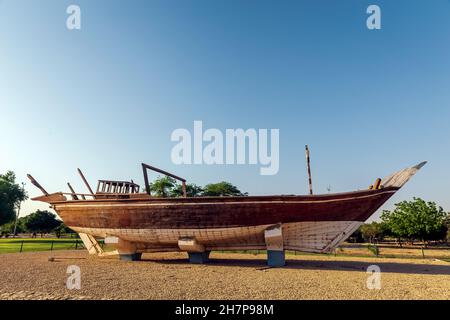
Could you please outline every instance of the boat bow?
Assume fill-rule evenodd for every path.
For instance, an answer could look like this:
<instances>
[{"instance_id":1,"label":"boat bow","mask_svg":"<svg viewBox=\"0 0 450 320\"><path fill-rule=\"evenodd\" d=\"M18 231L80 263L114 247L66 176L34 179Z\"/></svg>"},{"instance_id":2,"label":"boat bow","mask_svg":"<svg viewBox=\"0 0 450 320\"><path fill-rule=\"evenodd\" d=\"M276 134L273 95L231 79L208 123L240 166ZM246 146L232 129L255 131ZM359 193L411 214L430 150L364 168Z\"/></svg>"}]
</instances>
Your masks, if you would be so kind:
<instances>
[{"instance_id":1,"label":"boat bow","mask_svg":"<svg viewBox=\"0 0 450 320\"><path fill-rule=\"evenodd\" d=\"M386 188L387 187L395 187L400 188L404 186L410 179L412 177L428 162L424 161L415 166L404 169L393 174L387 177L382 180L381 185Z\"/></svg>"}]
</instances>

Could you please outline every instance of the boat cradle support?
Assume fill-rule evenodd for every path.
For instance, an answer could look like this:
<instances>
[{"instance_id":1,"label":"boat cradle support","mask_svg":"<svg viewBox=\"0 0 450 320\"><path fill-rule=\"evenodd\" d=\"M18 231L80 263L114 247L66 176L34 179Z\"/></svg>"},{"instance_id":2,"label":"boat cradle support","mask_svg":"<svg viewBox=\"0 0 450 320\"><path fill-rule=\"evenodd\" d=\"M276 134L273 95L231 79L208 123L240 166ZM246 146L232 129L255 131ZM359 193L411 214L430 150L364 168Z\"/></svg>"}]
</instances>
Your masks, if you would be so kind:
<instances>
[{"instance_id":1,"label":"boat cradle support","mask_svg":"<svg viewBox=\"0 0 450 320\"><path fill-rule=\"evenodd\" d=\"M125 254L121 254L119 253L120 260L125 261L140 261L142 256L142 253L137 253Z\"/></svg>"},{"instance_id":2,"label":"boat cradle support","mask_svg":"<svg viewBox=\"0 0 450 320\"><path fill-rule=\"evenodd\" d=\"M178 241L178 247L183 251L187 251L190 263L197 264L203 264L209 261L209 257L210 251L207 251L203 245L197 242L195 238L189 237L184 238L180 238Z\"/></svg>"},{"instance_id":3,"label":"boat cradle support","mask_svg":"<svg viewBox=\"0 0 450 320\"><path fill-rule=\"evenodd\" d=\"M209 261L209 257L210 251L207 251L203 252L188 252L189 262L193 264L203 264Z\"/></svg>"},{"instance_id":4,"label":"boat cradle support","mask_svg":"<svg viewBox=\"0 0 450 320\"><path fill-rule=\"evenodd\" d=\"M83 243L85 247L88 251L90 255L100 255L104 254L104 252L97 240L91 235L84 233L78 233L79 236Z\"/></svg>"},{"instance_id":5,"label":"boat cradle support","mask_svg":"<svg viewBox=\"0 0 450 320\"><path fill-rule=\"evenodd\" d=\"M264 235L267 251L267 264L271 267L280 267L285 265L285 253L283 243L282 227L281 224L277 224L266 229ZM196 239L192 237L185 237L178 240L178 246L180 250L188 253L189 262L195 264L203 264L208 262L209 260L210 251L206 249L204 245L196 241Z\"/></svg>"},{"instance_id":6,"label":"boat cradle support","mask_svg":"<svg viewBox=\"0 0 450 320\"><path fill-rule=\"evenodd\" d=\"M125 261L140 261L142 256L142 253L138 252L137 251L136 245L133 243L114 236L109 236L105 237L105 243L114 245L115 249L116 247L116 252L119 256L120 260Z\"/></svg>"},{"instance_id":7,"label":"boat cradle support","mask_svg":"<svg viewBox=\"0 0 450 320\"><path fill-rule=\"evenodd\" d=\"M285 253L283 245L283 239L282 228L281 223L277 225L273 226L266 229L264 234L267 251L267 262L268 266L273 267L280 267L285 265Z\"/></svg>"}]
</instances>

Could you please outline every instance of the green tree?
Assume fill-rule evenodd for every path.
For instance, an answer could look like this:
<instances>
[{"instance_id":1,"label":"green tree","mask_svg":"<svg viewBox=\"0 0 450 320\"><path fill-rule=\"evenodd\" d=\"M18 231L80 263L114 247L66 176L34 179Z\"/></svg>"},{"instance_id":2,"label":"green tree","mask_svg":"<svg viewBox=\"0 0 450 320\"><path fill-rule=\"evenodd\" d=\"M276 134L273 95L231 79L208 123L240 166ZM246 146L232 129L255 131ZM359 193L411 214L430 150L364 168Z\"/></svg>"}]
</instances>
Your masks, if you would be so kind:
<instances>
[{"instance_id":1,"label":"green tree","mask_svg":"<svg viewBox=\"0 0 450 320\"><path fill-rule=\"evenodd\" d=\"M195 184L186 184L186 193L188 197L205 196L246 196L248 193L243 193L235 186L228 182L219 182L221 183L209 184L203 188ZM183 196L182 185L176 182L176 180L167 176L162 177L158 177L154 182L150 183L150 188L152 196L163 197L179 197Z\"/></svg>"},{"instance_id":2,"label":"green tree","mask_svg":"<svg viewBox=\"0 0 450 320\"><path fill-rule=\"evenodd\" d=\"M13 234L14 230L14 222L10 222L5 224L0 227L0 236L3 236L8 237ZM17 229L19 229L18 227Z\"/></svg>"},{"instance_id":3,"label":"green tree","mask_svg":"<svg viewBox=\"0 0 450 320\"><path fill-rule=\"evenodd\" d=\"M152 195L159 197L168 197L170 194L172 190L176 185L176 180L168 176L164 176L162 177L158 177L154 182L150 183L150 190Z\"/></svg>"},{"instance_id":4,"label":"green tree","mask_svg":"<svg viewBox=\"0 0 450 320\"><path fill-rule=\"evenodd\" d=\"M414 198L413 201L404 201L396 204L394 211L383 211L381 218L385 223L391 234L399 239L403 238L412 241L415 239L421 240L423 243L427 240L432 240L437 234L441 234L447 215L442 208L437 206L435 202L426 202L419 198Z\"/></svg>"},{"instance_id":5,"label":"green tree","mask_svg":"<svg viewBox=\"0 0 450 320\"><path fill-rule=\"evenodd\" d=\"M64 223L61 223L60 225L53 229L53 231L58 239L59 238L61 237L61 235L66 234L74 233L74 231L66 226Z\"/></svg>"},{"instance_id":6,"label":"green tree","mask_svg":"<svg viewBox=\"0 0 450 320\"><path fill-rule=\"evenodd\" d=\"M347 241L351 243L363 243L364 241L364 239L362 235L361 228L361 227L359 228L353 232L353 234L349 237Z\"/></svg>"},{"instance_id":7,"label":"green tree","mask_svg":"<svg viewBox=\"0 0 450 320\"><path fill-rule=\"evenodd\" d=\"M235 186L228 182L223 181L218 183L212 184L208 184L204 187L203 194L201 195L208 196L246 196L247 194L248 193L243 193Z\"/></svg>"},{"instance_id":8,"label":"green tree","mask_svg":"<svg viewBox=\"0 0 450 320\"><path fill-rule=\"evenodd\" d=\"M13 222L10 222L1 226L0 229L0 233L2 236L6 236L13 235L14 231L14 229L15 221L11 221ZM16 230L16 234L20 233L24 233L28 231L27 230L25 224L25 217L18 218Z\"/></svg>"},{"instance_id":9,"label":"green tree","mask_svg":"<svg viewBox=\"0 0 450 320\"><path fill-rule=\"evenodd\" d=\"M27 199L27 194L23 187L16 183L16 176L12 171L9 171L5 174L0 174L0 225L13 221L15 217L15 211L18 205L23 201Z\"/></svg>"},{"instance_id":10,"label":"green tree","mask_svg":"<svg viewBox=\"0 0 450 320\"><path fill-rule=\"evenodd\" d=\"M374 244L375 243L383 239L386 233L386 224L377 222L373 221L375 222L363 224L360 228L361 234L365 241L367 241Z\"/></svg>"},{"instance_id":11,"label":"green tree","mask_svg":"<svg viewBox=\"0 0 450 320\"><path fill-rule=\"evenodd\" d=\"M446 230L445 242L446 240L447 244L450 244L450 213L448 213L446 218L444 222Z\"/></svg>"},{"instance_id":12,"label":"green tree","mask_svg":"<svg viewBox=\"0 0 450 320\"><path fill-rule=\"evenodd\" d=\"M37 211L25 217L25 225L28 231L34 233L41 233L41 235L45 233L49 233L56 228L62 223L61 221L56 219L56 215L46 210L42 211L38 209Z\"/></svg>"},{"instance_id":13,"label":"green tree","mask_svg":"<svg viewBox=\"0 0 450 320\"><path fill-rule=\"evenodd\" d=\"M195 184L186 184L186 193L187 197L196 197L202 195L203 189L202 187L198 186ZM178 183L175 187L170 190L170 196L173 197L182 197L183 195L182 185Z\"/></svg>"}]
</instances>

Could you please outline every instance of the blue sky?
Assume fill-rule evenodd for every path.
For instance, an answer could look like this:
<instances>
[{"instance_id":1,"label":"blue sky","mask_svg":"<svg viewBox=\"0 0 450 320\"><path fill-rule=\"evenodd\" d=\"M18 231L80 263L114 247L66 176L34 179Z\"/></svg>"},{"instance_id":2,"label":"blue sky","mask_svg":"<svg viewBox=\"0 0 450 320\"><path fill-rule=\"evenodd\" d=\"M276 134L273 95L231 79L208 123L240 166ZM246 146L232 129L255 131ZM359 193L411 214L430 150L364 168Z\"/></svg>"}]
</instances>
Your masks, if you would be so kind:
<instances>
[{"instance_id":1,"label":"blue sky","mask_svg":"<svg viewBox=\"0 0 450 320\"><path fill-rule=\"evenodd\" d=\"M251 194L306 194L308 189L303 146L308 143L311 149L313 182L316 193L336 192L367 188L375 179L427 159L430 163L383 208L392 208L393 203L416 196L435 201L450 211L450 138L450 0L421 1L312 1L201 0L139 1L44 1L0 0L0 171L15 170L20 181L26 181L26 173L31 173L50 191L67 191L66 182L70 181L77 191L86 191L75 171L81 167L93 185L98 178L133 179L142 184L140 163L145 162L169 170L198 184L227 180ZM259 176L259 166L177 166L171 163L170 152L174 145L169 136L177 128L193 129L193 120L202 120L205 128L280 128L280 171L274 176ZM366 28L366 8L371 4L379 5L382 12L382 30L371 31ZM72 3L81 7L82 30L69 31L66 27L66 9ZM27 201L22 214L47 205ZM32 197L40 194L29 182L26 187Z\"/></svg>"}]
</instances>

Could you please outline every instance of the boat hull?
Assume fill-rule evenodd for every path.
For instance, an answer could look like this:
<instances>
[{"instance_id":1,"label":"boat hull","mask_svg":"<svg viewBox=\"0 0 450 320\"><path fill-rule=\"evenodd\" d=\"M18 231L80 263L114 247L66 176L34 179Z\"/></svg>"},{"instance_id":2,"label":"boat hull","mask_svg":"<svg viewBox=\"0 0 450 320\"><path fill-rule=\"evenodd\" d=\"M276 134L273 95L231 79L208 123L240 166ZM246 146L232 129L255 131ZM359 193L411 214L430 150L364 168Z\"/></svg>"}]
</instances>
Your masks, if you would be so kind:
<instances>
[{"instance_id":1,"label":"boat hull","mask_svg":"<svg viewBox=\"0 0 450 320\"><path fill-rule=\"evenodd\" d=\"M273 225L258 225L256 226L223 228L189 229L122 229L72 227L76 232L88 234L101 238L113 236L134 244L137 252L181 251L178 245L179 239L192 238L205 247L205 251L220 250L266 250L264 232ZM363 223L356 221L331 221L319 222L308 221L282 224L283 246L287 250L322 253L329 253L357 229Z\"/></svg>"},{"instance_id":2,"label":"boat hull","mask_svg":"<svg viewBox=\"0 0 450 320\"><path fill-rule=\"evenodd\" d=\"M282 196L195 198L158 199L153 198L133 199L109 199L59 202L52 205L66 224L76 232L103 238L108 237L116 237L133 244L138 252L165 251L180 251L178 241L184 238L192 238L207 250L266 249L265 231L276 224L281 226L284 249L311 252L330 252L349 236L387 200L396 192L399 188L386 188L386 189L317 196Z\"/></svg>"}]
</instances>

